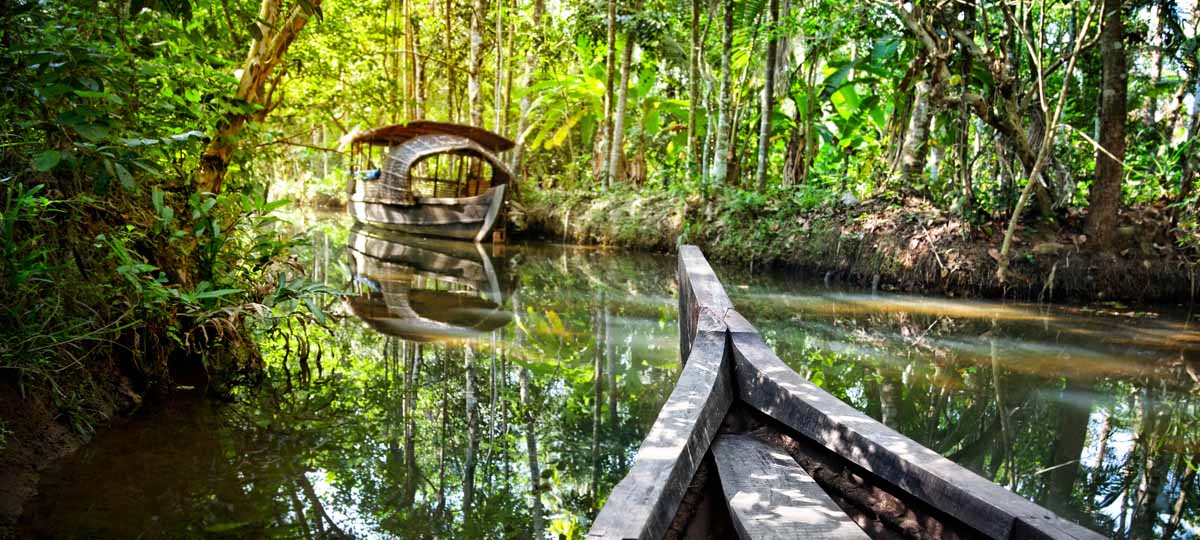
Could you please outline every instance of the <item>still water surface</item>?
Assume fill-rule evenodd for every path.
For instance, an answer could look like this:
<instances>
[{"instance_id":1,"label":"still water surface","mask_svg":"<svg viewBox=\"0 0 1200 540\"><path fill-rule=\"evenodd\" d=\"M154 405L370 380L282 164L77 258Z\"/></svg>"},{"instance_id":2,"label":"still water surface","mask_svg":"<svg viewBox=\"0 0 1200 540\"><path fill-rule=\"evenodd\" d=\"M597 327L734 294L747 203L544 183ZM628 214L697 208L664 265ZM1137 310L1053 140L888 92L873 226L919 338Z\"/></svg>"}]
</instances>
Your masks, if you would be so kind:
<instances>
[{"instance_id":1,"label":"still water surface","mask_svg":"<svg viewBox=\"0 0 1200 540\"><path fill-rule=\"evenodd\" d=\"M314 278L350 291L347 297L329 304L330 322L265 333L260 342L268 368L262 385L239 389L233 403L181 398L113 429L48 473L22 521L23 538L580 538L613 485L621 478L678 375L674 257L544 245L485 247L384 236L351 229L342 219L299 224L314 231L303 264ZM734 302L786 362L817 384L872 416L1002 485L1115 538L1154 520L1154 536L1196 537L1199 509L1190 463L1200 465L1200 334L1186 312L1133 310L1122 306L1051 307L959 301L833 289L797 278L716 265Z\"/></svg>"}]
</instances>

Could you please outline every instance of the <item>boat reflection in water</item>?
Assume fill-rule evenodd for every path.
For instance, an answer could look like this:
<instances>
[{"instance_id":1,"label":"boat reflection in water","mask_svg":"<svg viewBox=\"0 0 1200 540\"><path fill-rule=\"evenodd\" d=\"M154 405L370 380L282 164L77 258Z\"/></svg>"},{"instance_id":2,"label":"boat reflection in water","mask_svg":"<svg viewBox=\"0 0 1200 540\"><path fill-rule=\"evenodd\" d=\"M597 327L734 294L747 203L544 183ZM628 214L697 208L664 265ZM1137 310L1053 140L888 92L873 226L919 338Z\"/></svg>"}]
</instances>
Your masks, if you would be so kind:
<instances>
[{"instance_id":1,"label":"boat reflection in water","mask_svg":"<svg viewBox=\"0 0 1200 540\"><path fill-rule=\"evenodd\" d=\"M347 246L355 289L360 294L346 298L346 303L352 312L378 332L411 341L449 341L475 337L511 323L512 316L503 306L504 291L492 261L480 244L416 237L359 226L352 230Z\"/></svg>"}]
</instances>

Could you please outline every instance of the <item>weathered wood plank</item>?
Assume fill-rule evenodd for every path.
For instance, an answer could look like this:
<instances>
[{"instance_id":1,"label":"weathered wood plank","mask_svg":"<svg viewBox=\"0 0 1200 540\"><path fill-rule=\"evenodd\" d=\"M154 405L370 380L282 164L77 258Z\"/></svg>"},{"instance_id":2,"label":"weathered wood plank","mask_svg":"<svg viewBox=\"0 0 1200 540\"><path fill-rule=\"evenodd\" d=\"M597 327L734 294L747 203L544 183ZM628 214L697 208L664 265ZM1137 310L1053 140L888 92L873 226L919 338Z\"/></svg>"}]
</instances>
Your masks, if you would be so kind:
<instances>
[{"instance_id":1,"label":"weathered wood plank","mask_svg":"<svg viewBox=\"0 0 1200 540\"><path fill-rule=\"evenodd\" d=\"M597 540L658 540L663 536L675 516L689 483L699 466L733 401L727 334L723 329L719 331L700 331L697 335L688 361L684 367L677 384L638 451L630 471L612 491L586 537Z\"/></svg>"},{"instance_id":2,"label":"weathered wood plank","mask_svg":"<svg viewBox=\"0 0 1200 540\"><path fill-rule=\"evenodd\" d=\"M975 474L867 416L806 380L782 362L755 331L734 331L732 335L737 398L878 476L996 540L1033 538L1063 540L1101 540L1103 536L1066 520L1010 491Z\"/></svg>"},{"instance_id":3,"label":"weathered wood plank","mask_svg":"<svg viewBox=\"0 0 1200 540\"><path fill-rule=\"evenodd\" d=\"M841 510L838 506L785 450L773 447L753 437L744 435L721 435L712 444L712 451L736 531L742 540L869 540L867 534Z\"/></svg>"},{"instance_id":4,"label":"weathered wood plank","mask_svg":"<svg viewBox=\"0 0 1200 540\"><path fill-rule=\"evenodd\" d=\"M711 267L697 247L689 245L681 245L679 249L677 275L679 286L680 347L681 361L686 363L692 343L698 331L704 329L724 331L723 321L725 314L733 308L732 304Z\"/></svg>"}]
</instances>

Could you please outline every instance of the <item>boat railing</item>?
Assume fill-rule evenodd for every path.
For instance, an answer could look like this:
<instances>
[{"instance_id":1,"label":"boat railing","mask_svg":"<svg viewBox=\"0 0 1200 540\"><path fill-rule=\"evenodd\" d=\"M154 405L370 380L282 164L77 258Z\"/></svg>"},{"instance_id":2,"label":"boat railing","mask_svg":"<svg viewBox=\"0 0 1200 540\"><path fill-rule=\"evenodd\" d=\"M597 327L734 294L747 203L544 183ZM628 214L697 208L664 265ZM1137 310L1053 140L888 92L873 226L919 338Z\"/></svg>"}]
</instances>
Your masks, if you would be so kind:
<instances>
[{"instance_id":1,"label":"boat railing","mask_svg":"<svg viewBox=\"0 0 1200 540\"><path fill-rule=\"evenodd\" d=\"M1104 537L981 477L859 411L810 382L786 365L765 342L761 334L736 310L710 265L696 246L679 247L678 262L680 351L683 366L678 382L639 449L627 475L612 490L589 530L588 539L662 539L672 527L679 536L677 516L703 462L714 463L709 452L720 435L727 449L745 438L721 435L723 421L733 407L746 407L826 453L837 456L860 474L970 529L974 535L995 540L1023 539L1098 540ZM741 538L770 537L772 516L757 515L753 524L741 523L733 500L727 501L735 528ZM722 485L741 472L717 459L714 467ZM807 523L805 531L846 531L837 527ZM824 533L805 536L817 538L849 538L853 535ZM844 514L825 514L830 522L850 522ZM762 493L769 493L778 479L767 481Z\"/></svg>"}]
</instances>

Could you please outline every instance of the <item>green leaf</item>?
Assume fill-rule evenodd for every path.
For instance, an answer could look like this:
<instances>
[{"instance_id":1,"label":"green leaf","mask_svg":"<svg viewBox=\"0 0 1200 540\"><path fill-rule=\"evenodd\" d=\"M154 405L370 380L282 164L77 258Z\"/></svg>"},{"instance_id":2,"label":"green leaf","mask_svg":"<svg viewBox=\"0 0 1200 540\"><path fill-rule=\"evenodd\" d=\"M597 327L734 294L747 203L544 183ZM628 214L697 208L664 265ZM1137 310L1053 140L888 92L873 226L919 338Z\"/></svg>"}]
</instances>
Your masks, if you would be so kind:
<instances>
[{"instance_id":1,"label":"green leaf","mask_svg":"<svg viewBox=\"0 0 1200 540\"><path fill-rule=\"evenodd\" d=\"M303 302L307 308L314 316L319 324L324 324L326 321L326 316L319 306L314 302L312 298L307 296L303 298Z\"/></svg>"},{"instance_id":2,"label":"green leaf","mask_svg":"<svg viewBox=\"0 0 1200 540\"><path fill-rule=\"evenodd\" d=\"M871 63L878 66L884 61L892 57L896 53L902 41L896 36L888 36L877 40L874 45L871 56Z\"/></svg>"},{"instance_id":3,"label":"green leaf","mask_svg":"<svg viewBox=\"0 0 1200 540\"><path fill-rule=\"evenodd\" d=\"M124 189L131 191L136 190L136 184L134 181L133 177L127 168L121 164L115 162L113 163L116 175Z\"/></svg>"},{"instance_id":4,"label":"green leaf","mask_svg":"<svg viewBox=\"0 0 1200 540\"><path fill-rule=\"evenodd\" d=\"M95 143L100 142L108 136L109 132L107 127L95 124L77 124L72 126L78 133L89 141Z\"/></svg>"},{"instance_id":5,"label":"green leaf","mask_svg":"<svg viewBox=\"0 0 1200 540\"><path fill-rule=\"evenodd\" d=\"M233 531L244 527L250 524L250 522L229 522L227 523L220 523L208 526L204 530L204 532L211 533L220 533ZM264 419L263 423L267 423Z\"/></svg>"},{"instance_id":6,"label":"green leaf","mask_svg":"<svg viewBox=\"0 0 1200 540\"><path fill-rule=\"evenodd\" d=\"M217 298L234 294L241 293L242 289L229 288L225 289L210 290L193 294L193 298L197 300Z\"/></svg>"},{"instance_id":7,"label":"green leaf","mask_svg":"<svg viewBox=\"0 0 1200 540\"><path fill-rule=\"evenodd\" d=\"M264 205L260 212L265 215L265 214L269 214L274 211L291 203L290 199L278 199L280 200L273 201Z\"/></svg>"},{"instance_id":8,"label":"green leaf","mask_svg":"<svg viewBox=\"0 0 1200 540\"><path fill-rule=\"evenodd\" d=\"M114 104L121 105L125 103L123 99L116 95L108 92L91 91L81 90L75 90L74 93L80 97L99 98L104 99Z\"/></svg>"},{"instance_id":9,"label":"green leaf","mask_svg":"<svg viewBox=\"0 0 1200 540\"><path fill-rule=\"evenodd\" d=\"M569 135L571 130L578 122L587 111L586 109L580 109L562 125L557 129L552 137L545 144L545 149L551 149L560 146L566 139Z\"/></svg>"},{"instance_id":10,"label":"green leaf","mask_svg":"<svg viewBox=\"0 0 1200 540\"><path fill-rule=\"evenodd\" d=\"M54 168L62 159L65 156L63 152L53 150L49 150L39 154L34 158L33 165L35 170L39 172L47 172Z\"/></svg>"}]
</instances>

